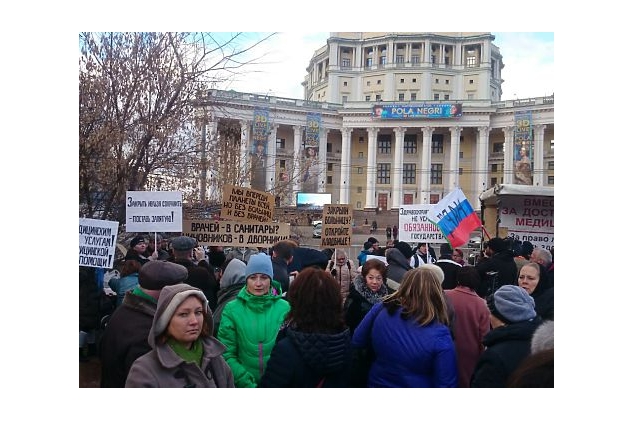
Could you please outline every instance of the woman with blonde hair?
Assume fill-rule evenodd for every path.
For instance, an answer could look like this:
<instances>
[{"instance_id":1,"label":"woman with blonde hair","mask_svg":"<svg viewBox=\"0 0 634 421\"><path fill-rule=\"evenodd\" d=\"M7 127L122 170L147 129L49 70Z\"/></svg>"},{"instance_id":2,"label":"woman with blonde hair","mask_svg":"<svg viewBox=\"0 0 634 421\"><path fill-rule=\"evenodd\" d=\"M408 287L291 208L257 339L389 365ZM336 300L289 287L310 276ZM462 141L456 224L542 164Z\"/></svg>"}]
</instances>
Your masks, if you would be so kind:
<instances>
[{"instance_id":1,"label":"woman with blonde hair","mask_svg":"<svg viewBox=\"0 0 634 421\"><path fill-rule=\"evenodd\" d=\"M457 387L458 375L455 349L449 327L448 307L441 285L443 278L442 269L434 265L423 265L406 273L398 290L384 298L382 303L375 304L356 329L352 341L353 347L360 348L372 347L375 355L368 377L368 387Z\"/></svg>"}]
</instances>

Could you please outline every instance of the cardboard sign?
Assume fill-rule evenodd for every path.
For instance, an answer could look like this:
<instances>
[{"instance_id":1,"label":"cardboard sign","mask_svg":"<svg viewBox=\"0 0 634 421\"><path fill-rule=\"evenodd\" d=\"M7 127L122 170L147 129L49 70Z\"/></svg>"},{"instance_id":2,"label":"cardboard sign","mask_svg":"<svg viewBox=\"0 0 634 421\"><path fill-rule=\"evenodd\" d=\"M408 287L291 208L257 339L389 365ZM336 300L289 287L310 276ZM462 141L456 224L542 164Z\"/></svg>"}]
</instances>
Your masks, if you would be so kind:
<instances>
[{"instance_id":1,"label":"cardboard sign","mask_svg":"<svg viewBox=\"0 0 634 421\"><path fill-rule=\"evenodd\" d=\"M116 251L116 242L119 222L115 221L99 220L95 219L79 218L79 265L92 267L112 269Z\"/></svg>"},{"instance_id":2,"label":"cardboard sign","mask_svg":"<svg viewBox=\"0 0 634 421\"><path fill-rule=\"evenodd\" d=\"M222 221L200 220L183 220L183 235L191 237L197 240L200 245L211 245L255 248L256 247L271 247L278 241L290 238L290 224L286 223L260 223L248 221Z\"/></svg>"},{"instance_id":3,"label":"cardboard sign","mask_svg":"<svg viewBox=\"0 0 634 421\"><path fill-rule=\"evenodd\" d=\"M268 222L272 221L275 204L275 197L271 194L247 188L228 185L223 185L223 201L221 211L221 218L239 221L247 221Z\"/></svg>"},{"instance_id":4,"label":"cardboard sign","mask_svg":"<svg viewBox=\"0 0 634 421\"><path fill-rule=\"evenodd\" d=\"M182 192L178 191L126 191L126 232L182 232Z\"/></svg>"},{"instance_id":5,"label":"cardboard sign","mask_svg":"<svg viewBox=\"0 0 634 421\"><path fill-rule=\"evenodd\" d=\"M322 224L321 247L327 248L351 247L353 210L352 206L348 204L341 205L325 204L322 215Z\"/></svg>"}]
</instances>

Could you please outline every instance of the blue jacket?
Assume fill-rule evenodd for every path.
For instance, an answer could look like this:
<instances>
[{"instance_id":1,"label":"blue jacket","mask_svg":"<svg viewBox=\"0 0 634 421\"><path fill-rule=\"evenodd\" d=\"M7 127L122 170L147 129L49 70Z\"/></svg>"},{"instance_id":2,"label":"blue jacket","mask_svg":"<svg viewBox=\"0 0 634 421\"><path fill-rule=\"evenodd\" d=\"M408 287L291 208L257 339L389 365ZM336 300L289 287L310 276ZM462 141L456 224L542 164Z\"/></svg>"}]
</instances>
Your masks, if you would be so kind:
<instances>
[{"instance_id":1,"label":"blue jacket","mask_svg":"<svg viewBox=\"0 0 634 421\"><path fill-rule=\"evenodd\" d=\"M351 345L356 348L373 347L376 357L370 369L368 380L368 387L406 387L410 388L429 387L457 387L458 377L456 354L449 327L435 321L428 325L422 326L410 319L405 320L401 319L401 309L390 316L381 302L373 306L354 332Z\"/></svg>"},{"instance_id":2,"label":"blue jacket","mask_svg":"<svg viewBox=\"0 0 634 421\"><path fill-rule=\"evenodd\" d=\"M358 256L357 257L359 265L360 266L361 266L366 262L367 258L368 255L372 255L372 253L368 250L361 250Z\"/></svg>"},{"instance_id":3,"label":"blue jacket","mask_svg":"<svg viewBox=\"0 0 634 421\"><path fill-rule=\"evenodd\" d=\"M114 278L109 281L109 286L112 290L116 292L117 296L116 303L116 307L120 306L123 301L126 292L133 289L139 285L138 276L138 271L127 276L120 278Z\"/></svg>"}]
</instances>

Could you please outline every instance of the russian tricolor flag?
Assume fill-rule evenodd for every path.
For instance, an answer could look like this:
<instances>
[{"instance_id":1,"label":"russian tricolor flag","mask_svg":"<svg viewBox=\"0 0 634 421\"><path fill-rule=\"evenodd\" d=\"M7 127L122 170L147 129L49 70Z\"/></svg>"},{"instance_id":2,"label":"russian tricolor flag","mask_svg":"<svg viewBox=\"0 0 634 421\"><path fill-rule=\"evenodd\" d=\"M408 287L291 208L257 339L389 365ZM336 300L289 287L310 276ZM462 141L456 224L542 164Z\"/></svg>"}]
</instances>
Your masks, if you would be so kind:
<instances>
[{"instance_id":1,"label":"russian tricolor flag","mask_svg":"<svg viewBox=\"0 0 634 421\"><path fill-rule=\"evenodd\" d=\"M471 232L475 229L482 226L482 223L465 196L461 189L457 188L445 197L432 208L430 210L427 215L428 220L438 226L439 229L447 239L453 248L461 247L468 242Z\"/></svg>"}]
</instances>

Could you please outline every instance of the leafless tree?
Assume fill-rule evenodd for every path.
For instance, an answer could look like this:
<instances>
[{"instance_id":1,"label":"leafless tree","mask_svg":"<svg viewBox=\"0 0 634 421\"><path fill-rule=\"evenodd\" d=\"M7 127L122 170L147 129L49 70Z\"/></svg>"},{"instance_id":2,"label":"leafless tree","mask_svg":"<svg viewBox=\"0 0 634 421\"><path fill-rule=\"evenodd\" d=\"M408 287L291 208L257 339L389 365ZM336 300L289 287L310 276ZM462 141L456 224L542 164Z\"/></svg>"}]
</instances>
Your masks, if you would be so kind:
<instances>
[{"instance_id":1,"label":"leafless tree","mask_svg":"<svg viewBox=\"0 0 634 421\"><path fill-rule=\"evenodd\" d=\"M125 221L125 191L153 189L158 190L179 190L184 192L184 202L196 200L198 196L200 167L211 163L201 161L201 121L196 114L196 99L201 97L206 90L257 63L261 56L252 58L251 50L275 34L271 34L240 48L239 33L222 40L209 33L81 33L79 37L79 191L80 216Z\"/></svg>"}]
</instances>

